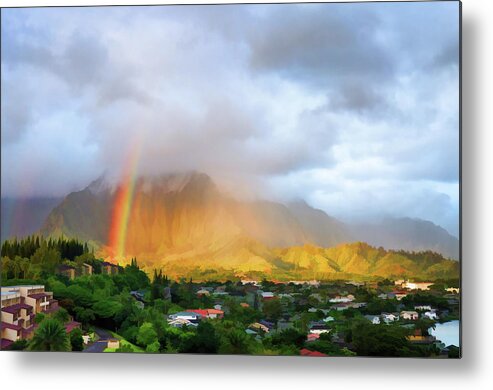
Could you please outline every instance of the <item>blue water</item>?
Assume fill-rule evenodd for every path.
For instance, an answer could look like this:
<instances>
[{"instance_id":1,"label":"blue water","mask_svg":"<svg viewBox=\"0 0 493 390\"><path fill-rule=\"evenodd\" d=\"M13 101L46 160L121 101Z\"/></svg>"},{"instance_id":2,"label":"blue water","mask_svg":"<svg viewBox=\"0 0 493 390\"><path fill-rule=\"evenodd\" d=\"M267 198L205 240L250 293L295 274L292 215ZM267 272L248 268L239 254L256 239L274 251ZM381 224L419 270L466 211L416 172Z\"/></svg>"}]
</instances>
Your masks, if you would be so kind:
<instances>
[{"instance_id":1,"label":"blue water","mask_svg":"<svg viewBox=\"0 0 493 390\"><path fill-rule=\"evenodd\" d=\"M455 320L451 321L441 324L437 322L435 330L430 329L430 333L447 346L450 345L454 345L458 347L460 346L459 337L459 320Z\"/></svg>"}]
</instances>

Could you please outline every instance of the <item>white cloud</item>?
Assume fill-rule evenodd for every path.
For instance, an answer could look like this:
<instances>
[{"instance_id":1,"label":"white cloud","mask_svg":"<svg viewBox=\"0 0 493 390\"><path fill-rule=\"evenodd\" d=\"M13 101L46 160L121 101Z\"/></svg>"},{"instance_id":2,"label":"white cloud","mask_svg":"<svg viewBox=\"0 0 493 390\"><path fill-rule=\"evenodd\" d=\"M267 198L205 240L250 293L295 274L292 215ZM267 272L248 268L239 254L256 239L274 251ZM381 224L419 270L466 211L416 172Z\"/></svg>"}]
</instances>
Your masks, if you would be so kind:
<instances>
[{"instance_id":1,"label":"white cloud","mask_svg":"<svg viewBox=\"0 0 493 390\"><path fill-rule=\"evenodd\" d=\"M458 222L458 8L452 3L432 3L386 4L350 4L200 7L11 9L2 11L2 196L61 195L83 186L104 172L118 174L136 143L142 143L140 167L142 173L193 169L207 172L231 190L250 195L255 193L285 199L300 196L331 214L346 218L380 215L404 215L429 219L456 233Z\"/></svg>"}]
</instances>

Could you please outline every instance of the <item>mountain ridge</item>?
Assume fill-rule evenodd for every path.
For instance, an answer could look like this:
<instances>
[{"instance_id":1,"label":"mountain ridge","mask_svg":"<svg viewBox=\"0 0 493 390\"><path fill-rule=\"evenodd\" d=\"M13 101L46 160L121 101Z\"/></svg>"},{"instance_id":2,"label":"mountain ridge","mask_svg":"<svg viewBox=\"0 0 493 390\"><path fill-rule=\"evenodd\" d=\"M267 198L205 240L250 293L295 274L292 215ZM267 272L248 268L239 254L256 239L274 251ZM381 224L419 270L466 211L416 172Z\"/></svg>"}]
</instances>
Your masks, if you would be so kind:
<instances>
[{"instance_id":1,"label":"mountain ridge","mask_svg":"<svg viewBox=\"0 0 493 390\"><path fill-rule=\"evenodd\" d=\"M88 241L96 247L99 255L109 260L124 263L129 257L136 257L148 268L163 268L174 274L220 273L250 276L265 274L288 278L292 275L310 279L315 275L326 278L341 277L345 275L401 276L411 274L426 276L429 268L436 265L435 275L456 275L458 268L440 256L435 258L432 265L412 256L380 248L376 245L357 246L354 242L364 241L350 226L303 202L279 203L266 200L240 201L224 194L207 174L196 172L137 178L135 182L134 197L128 220L124 258L117 258L111 253L108 234L119 184L107 182L101 177L83 190L69 194L49 214L39 232L46 236L66 235ZM372 263L371 256L378 256L378 261Z\"/></svg>"}]
</instances>

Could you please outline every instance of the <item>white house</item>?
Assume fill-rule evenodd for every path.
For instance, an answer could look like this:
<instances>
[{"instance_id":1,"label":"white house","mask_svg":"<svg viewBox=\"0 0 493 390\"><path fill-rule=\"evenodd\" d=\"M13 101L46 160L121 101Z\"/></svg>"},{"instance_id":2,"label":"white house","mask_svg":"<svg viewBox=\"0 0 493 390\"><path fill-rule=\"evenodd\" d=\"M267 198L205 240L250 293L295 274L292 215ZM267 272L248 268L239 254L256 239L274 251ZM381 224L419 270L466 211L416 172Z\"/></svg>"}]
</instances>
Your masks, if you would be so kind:
<instances>
[{"instance_id":1,"label":"white house","mask_svg":"<svg viewBox=\"0 0 493 390\"><path fill-rule=\"evenodd\" d=\"M384 322L387 323L388 323L400 320L399 319L399 315L392 313L382 313L381 316Z\"/></svg>"},{"instance_id":2,"label":"white house","mask_svg":"<svg viewBox=\"0 0 493 390\"><path fill-rule=\"evenodd\" d=\"M401 311L400 316L402 319L407 320L416 320L419 318L419 314L415 311Z\"/></svg>"},{"instance_id":3,"label":"white house","mask_svg":"<svg viewBox=\"0 0 493 390\"><path fill-rule=\"evenodd\" d=\"M168 316L169 320L175 320L177 319L191 321L199 321L202 317L199 313L187 311L182 311Z\"/></svg>"},{"instance_id":4,"label":"white house","mask_svg":"<svg viewBox=\"0 0 493 390\"><path fill-rule=\"evenodd\" d=\"M199 325L188 320L180 318L176 318L178 319L168 320L168 323L171 327L180 328L184 326L197 326Z\"/></svg>"},{"instance_id":5,"label":"white house","mask_svg":"<svg viewBox=\"0 0 493 390\"><path fill-rule=\"evenodd\" d=\"M431 306L429 305L418 305L413 308L416 310L421 310L426 311L424 310L428 311L432 310Z\"/></svg>"},{"instance_id":6,"label":"white house","mask_svg":"<svg viewBox=\"0 0 493 390\"><path fill-rule=\"evenodd\" d=\"M377 315L365 315L364 317L368 320L373 324L380 324L380 317Z\"/></svg>"},{"instance_id":7,"label":"white house","mask_svg":"<svg viewBox=\"0 0 493 390\"><path fill-rule=\"evenodd\" d=\"M436 311L437 310L429 310L431 311L426 311L423 315L423 317L425 317L431 320L437 320L438 318Z\"/></svg>"},{"instance_id":8,"label":"white house","mask_svg":"<svg viewBox=\"0 0 493 390\"><path fill-rule=\"evenodd\" d=\"M333 298L330 299L329 302L334 303L347 303L351 302L355 299L353 295L350 294L346 296L337 296Z\"/></svg>"}]
</instances>

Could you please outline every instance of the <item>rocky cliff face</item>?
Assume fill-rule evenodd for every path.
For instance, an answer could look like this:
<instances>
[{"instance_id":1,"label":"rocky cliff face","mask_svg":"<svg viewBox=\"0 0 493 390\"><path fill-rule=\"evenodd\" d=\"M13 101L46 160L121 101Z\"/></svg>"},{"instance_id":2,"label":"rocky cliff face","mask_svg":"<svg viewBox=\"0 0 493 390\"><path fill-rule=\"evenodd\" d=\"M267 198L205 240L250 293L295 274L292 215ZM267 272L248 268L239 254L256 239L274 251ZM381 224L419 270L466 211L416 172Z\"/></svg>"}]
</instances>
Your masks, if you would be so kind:
<instances>
[{"instance_id":1,"label":"rocky cliff face","mask_svg":"<svg viewBox=\"0 0 493 390\"><path fill-rule=\"evenodd\" d=\"M303 202L286 205L267 201L240 201L224 195L207 175L195 172L147 178L141 178L136 181L132 205L128 220L125 249L125 258L136 257L149 268L164 268L169 275L193 275L204 278L223 275L269 275L288 278L339 277L350 275L377 275L382 276L414 274L426 274L428 266L420 266L418 261L396 253L374 248L364 244L347 244L358 240L358 236L350 227ZM98 180L82 191L70 194L49 215L42 229L43 235L60 235L73 236L93 243L102 257L110 257L109 234L118 185ZM446 260L438 258L432 265L438 264ZM438 275L445 268L438 265ZM456 269L452 266L448 272L454 273ZM126 259L115 259L122 262Z\"/></svg>"}]
</instances>

